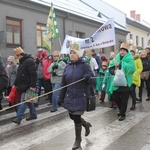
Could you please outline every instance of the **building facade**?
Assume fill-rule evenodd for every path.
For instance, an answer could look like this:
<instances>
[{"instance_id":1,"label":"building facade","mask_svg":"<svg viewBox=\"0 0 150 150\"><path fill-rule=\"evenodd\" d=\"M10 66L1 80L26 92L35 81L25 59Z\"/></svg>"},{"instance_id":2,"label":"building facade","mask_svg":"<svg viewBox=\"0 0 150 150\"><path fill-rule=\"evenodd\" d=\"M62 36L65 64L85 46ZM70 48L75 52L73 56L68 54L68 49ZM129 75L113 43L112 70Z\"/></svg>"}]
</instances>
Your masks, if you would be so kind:
<instances>
[{"instance_id":1,"label":"building facade","mask_svg":"<svg viewBox=\"0 0 150 150\"><path fill-rule=\"evenodd\" d=\"M51 1L37 0L15 0L11 1L7 0L0 0L0 11L1 9L0 18L1 22L0 25L0 41L2 41L0 46L0 50L2 58L6 61L6 58L10 55L14 55L12 50L20 45L24 50L24 51L36 56L37 48L42 46L42 39L44 35L45 28L51 4ZM126 37L129 32L126 28L126 16L125 14L104 2L95 0L97 4L98 8L89 3L90 1L79 0L75 1L71 0L58 0L53 2L54 7L57 21L60 38L54 40L54 43L52 47L52 51L55 50L61 50L61 46L63 43L66 34L67 35L82 38L86 38L91 36L102 24L106 22L109 18L114 17L115 23L115 29L116 45L109 47L101 49L97 49L97 52L101 52L109 55L109 51L118 51L120 46L121 42L126 41ZM117 14L123 19L116 18ZM112 15L112 11L115 11L115 16ZM111 11L104 12L110 9ZM4 34L4 39L2 38Z\"/></svg>"}]
</instances>

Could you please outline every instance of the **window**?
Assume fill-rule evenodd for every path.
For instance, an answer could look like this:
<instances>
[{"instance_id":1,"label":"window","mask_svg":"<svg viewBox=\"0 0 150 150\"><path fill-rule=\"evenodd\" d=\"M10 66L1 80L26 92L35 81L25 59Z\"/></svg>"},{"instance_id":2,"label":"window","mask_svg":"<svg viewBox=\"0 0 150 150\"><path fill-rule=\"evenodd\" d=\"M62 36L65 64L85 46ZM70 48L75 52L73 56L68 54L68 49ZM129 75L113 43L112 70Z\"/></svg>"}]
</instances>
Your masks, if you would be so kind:
<instances>
[{"instance_id":1,"label":"window","mask_svg":"<svg viewBox=\"0 0 150 150\"><path fill-rule=\"evenodd\" d=\"M136 36L136 44L138 47L139 43L139 38L140 37Z\"/></svg>"},{"instance_id":2,"label":"window","mask_svg":"<svg viewBox=\"0 0 150 150\"><path fill-rule=\"evenodd\" d=\"M22 37L21 39L22 33L22 21L21 19L17 19L8 17L6 17L6 40L7 46L22 46Z\"/></svg>"},{"instance_id":3,"label":"window","mask_svg":"<svg viewBox=\"0 0 150 150\"><path fill-rule=\"evenodd\" d=\"M44 24L37 24L37 47L43 47L42 41L44 37L44 33L46 29L46 25Z\"/></svg>"},{"instance_id":4,"label":"window","mask_svg":"<svg viewBox=\"0 0 150 150\"><path fill-rule=\"evenodd\" d=\"M130 39L133 39L133 35L131 33L130 35Z\"/></svg>"},{"instance_id":5,"label":"window","mask_svg":"<svg viewBox=\"0 0 150 150\"><path fill-rule=\"evenodd\" d=\"M85 38L85 33L80 32L76 32L76 37L79 38Z\"/></svg>"},{"instance_id":6,"label":"window","mask_svg":"<svg viewBox=\"0 0 150 150\"><path fill-rule=\"evenodd\" d=\"M144 47L144 38L142 37L141 39L142 47Z\"/></svg>"}]
</instances>

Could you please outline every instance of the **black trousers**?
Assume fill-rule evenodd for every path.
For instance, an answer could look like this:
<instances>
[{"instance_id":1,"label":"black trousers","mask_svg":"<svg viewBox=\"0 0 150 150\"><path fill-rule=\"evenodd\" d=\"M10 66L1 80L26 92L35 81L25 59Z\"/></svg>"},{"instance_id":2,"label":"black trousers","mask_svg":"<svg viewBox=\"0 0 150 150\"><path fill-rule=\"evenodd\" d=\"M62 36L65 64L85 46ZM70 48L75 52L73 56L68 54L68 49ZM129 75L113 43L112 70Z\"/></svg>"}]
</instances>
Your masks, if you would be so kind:
<instances>
[{"instance_id":1,"label":"black trousers","mask_svg":"<svg viewBox=\"0 0 150 150\"><path fill-rule=\"evenodd\" d=\"M45 93L46 92L47 93L51 91L52 91L52 84L49 78L48 80L44 80ZM52 100L52 93L50 93L49 95L48 93L48 98L50 101L51 104Z\"/></svg>"},{"instance_id":2,"label":"black trousers","mask_svg":"<svg viewBox=\"0 0 150 150\"><path fill-rule=\"evenodd\" d=\"M136 90L135 92L136 88L136 85L132 84L133 89L132 90L130 93L130 95L132 99L132 104L135 105L136 105Z\"/></svg>"},{"instance_id":3,"label":"black trousers","mask_svg":"<svg viewBox=\"0 0 150 150\"><path fill-rule=\"evenodd\" d=\"M146 80L141 79L141 84L139 88L139 97L142 98L143 92L144 83L145 81L147 93L147 97L149 97L150 95L150 88L149 90L150 86L150 79Z\"/></svg>"},{"instance_id":4,"label":"black trousers","mask_svg":"<svg viewBox=\"0 0 150 150\"><path fill-rule=\"evenodd\" d=\"M127 108L128 102L130 91L122 91L124 92L118 91L114 91L113 94L113 98L116 102L118 108L120 112L120 115L125 117L126 112Z\"/></svg>"}]
</instances>

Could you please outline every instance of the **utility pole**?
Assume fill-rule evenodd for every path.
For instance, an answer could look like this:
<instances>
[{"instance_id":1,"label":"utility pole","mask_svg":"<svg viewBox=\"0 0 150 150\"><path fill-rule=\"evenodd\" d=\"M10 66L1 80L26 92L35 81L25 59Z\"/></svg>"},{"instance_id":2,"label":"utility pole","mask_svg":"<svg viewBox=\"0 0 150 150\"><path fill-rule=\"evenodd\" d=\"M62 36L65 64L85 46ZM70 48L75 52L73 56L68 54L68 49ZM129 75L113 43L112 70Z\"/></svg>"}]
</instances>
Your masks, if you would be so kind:
<instances>
[{"instance_id":1,"label":"utility pole","mask_svg":"<svg viewBox=\"0 0 150 150\"><path fill-rule=\"evenodd\" d=\"M4 42L4 30L3 30L1 31L0 32L0 55L2 58L2 48L1 50L2 45Z\"/></svg>"}]
</instances>

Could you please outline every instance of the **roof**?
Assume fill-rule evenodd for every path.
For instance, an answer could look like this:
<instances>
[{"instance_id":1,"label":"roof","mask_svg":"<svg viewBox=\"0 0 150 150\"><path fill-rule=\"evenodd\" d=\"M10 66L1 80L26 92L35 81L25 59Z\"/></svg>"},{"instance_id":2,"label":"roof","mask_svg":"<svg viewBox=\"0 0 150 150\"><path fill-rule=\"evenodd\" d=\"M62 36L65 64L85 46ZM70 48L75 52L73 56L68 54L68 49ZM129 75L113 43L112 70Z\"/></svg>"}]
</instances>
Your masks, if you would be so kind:
<instances>
[{"instance_id":1,"label":"roof","mask_svg":"<svg viewBox=\"0 0 150 150\"><path fill-rule=\"evenodd\" d=\"M88 19L98 22L102 23L102 24L106 22L109 18L113 18L108 16L107 16L101 13L101 12L93 7L88 6L92 4L87 5L83 0L28 0L42 5L43 5L51 7L51 2L53 2L53 7L59 10L61 10L68 13L72 14ZM120 25L120 24L116 22L115 25L115 27L126 31L126 28L125 27ZM101 16L101 17L98 17L99 12ZM92 0L88 0L90 1Z\"/></svg>"}]
</instances>

